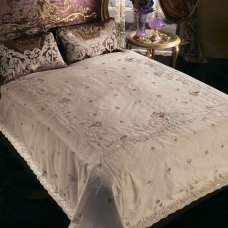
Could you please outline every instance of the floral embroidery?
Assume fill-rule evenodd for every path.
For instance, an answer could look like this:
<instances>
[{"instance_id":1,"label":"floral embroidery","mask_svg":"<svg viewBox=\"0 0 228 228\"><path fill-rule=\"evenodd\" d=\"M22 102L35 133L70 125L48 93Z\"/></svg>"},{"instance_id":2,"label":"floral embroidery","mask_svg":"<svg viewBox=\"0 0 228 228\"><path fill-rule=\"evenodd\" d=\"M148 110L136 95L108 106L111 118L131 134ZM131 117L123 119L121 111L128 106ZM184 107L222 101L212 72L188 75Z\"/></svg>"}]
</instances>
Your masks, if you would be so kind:
<instances>
[{"instance_id":1,"label":"floral embroidery","mask_svg":"<svg viewBox=\"0 0 228 228\"><path fill-rule=\"evenodd\" d=\"M172 172L171 171L171 168L169 168L165 171L168 173Z\"/></svg>"},{"instance_id":2,"label":"floral embroidery","mask_svg":"<svg viewBox=\"0 0 228 228\"><path fill-rule=\"evenodd\" d=\"M77 91L82 92L84 96L81 103L87 105L88 109L85 116L76 116L72 107L77 100L73 100L69 92L66 91L61 94L61 98L57 98L57 94L48 85L45 80L40 82L39 77L31 79L29 78L21 79L20 83L34 96L40 97L43 93L48 95L44 98L50 103L50 108L57 112L63 121L64 121L74 129L78 129L82 133L84 138L91 146L95 146L100 159L95 164L99 171L104 169L106 163L102 162L109 156L119 152L127 154L129 144L133 149L136 144L140 144L149 150L149 154L153 154L160 153L160 145L155 141L163 137L175 146L182 142L182 136L172 134L184 127L189 129L190 137L196 137L199 129L190 128L204 120L206 125L212 128L216 125L211 123L211 119L215 116L220 115L226 110L225 101L216 94L212 94L202 87L194 84L186 79L180 80L179 75L174 74L172 79L166 72L160 77L154 77L152 67L151 70L151 77L141 74L137 79L137 75L128 73L133 78L121 75L120 79L110 68L108 63L102 66L109 74L105 76L104 85L108 87L108 93L106 94L112 102L109 103L105 100L105 108L100 108L101 96L92 96L95 86L86 79L95 77L86 72L83 76L83 83L77 81ZM191 201L200 197L215 189L223 183L219 170L215 170L212 174L216 180L211 183L202 187L197 187L197 183L194 179L189 185L182 188L183 198L171 202L171 203L164 201L159 197L152 202L154 211L151 214L144 218L137 224L132 224L131 227L144 227L151 222L155 222L187 204ZM151 100L155 102L159 102L157 106L151 105L150 101L140 94L143 87L139 87L134 83L135 77L138 81L140 77L145 77L146 82L155 82L159 85L169 83L173 80L175 84L171 91L175 90L177 82L183 96L178 102L185 108L183 109L175 110L175 102L167 108L161 101L168 99L160 88L150 83L152 94ZM117 103L123 98L125 94L132 96L133 111L143 111L144 105L149 108L142 119L134 117L131 112L128 117L122 114L126 111L123 103ZM176 172L175 168L169 163L163 169L163 173L168 179ZM187 155L183 158L183 162L187 169L191 169L194 164L195 160L191 155ZM142 180L148 189L153 183L152 177L148 175ZM208 153L207 146L200 153L204 159L209 159L212 152ZM112 126L116 124L114 135L109 125L109 117L112 118ZM197 99L187 91L199 91ZM172 99L180 95L174 92L171 96ZM90 88L89 92L84 90L88 84ZM217 147L227 146L220 143ZM94 102L91 104L87 103L90 99ZM197 102L201 102L203 105L199 107ZM125 61L126 69L129 62ZM116 107L122 107L117 112ZM120 130L128 128L126 132ZM77 69L80 68L80 63L78 63ZM80 69L84 70L84 64ZM133 87L137 91L132 92ZM156 96L161 94L161 98ZM213 133L213 128L209 130ZM124 72L121 65L120 69ZM144 65L145 68L150 66ZM112 79L113 83L109 83ZM103 99L107 99L104 95Z\"/></svg>"},{"instance_id":3,"label":"floral embroidery","mask_svg":"<svg viewBox=\"0 0 228 228\"><path fill-rule=\"evenodd\" d=\"M124 148L126 143L132 143L136 144L138 143L145 142L157 136L167 135L169 131L177 129L182 125L190 124L194 122L201 122L202 120L207 121L212 116L216 114L221 112L222 108L222 103L221 105L221 110L219 106L220 100L214 97L217 96L210 97L210 109L206 109L202 112L189 111L177 113L171 112L166 112L158 110L153 112L145 123L141 123L137 122L128 123L127 120L119 120L119 123L124 124L130 124L133 129L139 132L146 132L146 136L131 137L133 136L118 137L110 142L111 141L106 141L104 136L106 131L101 121L89 120L79 123L76 117L72 116L71 103L71 95L66 95L59 101L55 101L56 94L52 93L45 85L45 82L39 79L40 78L29 80L27 77L26 81L33 84L38 84L36 85L31 85L31 88L37 87L36 93L43 94L43 90L48 92L49 99L52 99L53 104L61 102L62 107L60 109L68 122L78 125L78 124L88 130L87 135L92 138L94 143L102 149L104 154L119 150L120 148ZM178 76L173 76L173 80L176 80L176 78L184 85L182 86L187 86L186 90L190 91L189 88L192 84L185 79ZM202 90L199 96L203 96L207 101L208 93ZM113 84L113 89L118 90L118 86L111 82L112 81L107 80L107 84ZM141 99L135 101L135 104L143 105L144 101ZM97 112L91 113L91 117L98 118L99 116ZM131 61L135 62L136 58L125 58L127 62ZM170 80L170 74L166 73L162 74L164 77L168 76L167 80ZM114 109L119 111L121 110L120 106L115 106ZM131 91L137 92L137 88L131 87ZM196 86L194 84L192 91L196 91ZM83 88L91 88L92 85L88 86L83 86ZM156 96L160 99L163 95L159 94ZM90 98L87 102L91 103L94 101ZM113 97L117 97L117 93L113 93ZM184 104L191 106L186 100ZM174 138L174 142L176 142L178 138ZM120 53L124 56L127 53ZM195 130L193 130L193 134L196 134ZM154 146L150 148L154 151ZM154 67L154 63L150 64ZM34 94L35 92L33 89L32 91ZM59 107L60 104L55 106ZM108 65L107 68L106 71L108 71ZM152 80L149 77L148 80ZM25 85L23 81L24 87ZM199 91L198 87L197 91ZM214 126L212 123L212 127Z\"/></svg>"},{"instance_id":4,"label":"floral embroidery","mask_svg":"<svg viewBox=\"0 0 228 228\"><path fill-rule=\"evenodd\" d=\"M198 96L199 95L199 91L189 91L189 94L194 96Z\"/></svg>"}]
</instances>

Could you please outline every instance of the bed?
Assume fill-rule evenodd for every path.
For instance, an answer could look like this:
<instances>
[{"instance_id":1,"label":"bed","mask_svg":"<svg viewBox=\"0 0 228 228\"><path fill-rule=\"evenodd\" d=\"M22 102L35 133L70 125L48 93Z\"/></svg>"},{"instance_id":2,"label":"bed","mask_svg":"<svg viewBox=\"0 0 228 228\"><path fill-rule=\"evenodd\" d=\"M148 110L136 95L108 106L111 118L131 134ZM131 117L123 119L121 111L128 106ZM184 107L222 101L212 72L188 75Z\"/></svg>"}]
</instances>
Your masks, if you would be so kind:
<instances>
[{"instance_id":1,"label":"bed","mask_svg":"<svg viewBox=\"0 0 228 228\"><path fill-rule=\"evenodd\" d=\"M131 51L119 49L115 37L116 33L113 29L113 20L108 19L107 1L82 1L76 7L72 1L44 1L37 1L46 14L39 12L38 16L46 15L45 20L33 16L34 22L20 24L23 15L15 15L15 21L9 23L9 14L3 14L1 36L7 38L7 42L2 38L0 49L1 80L0 119L0 130L25 160L40 182L71 220L70 228L79 227L85 228L130 227L148 227L195 201L228 184L228 96L207 85L171 68ZM75 42L91 45L102 39L102 48L97 48L84 53L85 49L72 48ZM32 45L39 45L34 51L20 51L22 42L26 49ZM12 53L13 46L19 38L19 44ZM72 12L71 4L79 11ZM96 25L88 28L88 23L96 23ZM85 42L77 38L84 35ZM12 67L17 65L17 75ZM103 29L99 30L100 20ZM109 33L108 41L104 38ZM42 32L46 35L36 36ZM61 45L57 47L58 38ZM76 25L77 33L73 32ZM6 6L10 2L5 0ZM19 1L20 7L24 5ZM64 64L66 58L68 65ZM36 57L41 53L41 58ZM53 34L57 34L57 38Z\"/></svg>"}]
</instances>

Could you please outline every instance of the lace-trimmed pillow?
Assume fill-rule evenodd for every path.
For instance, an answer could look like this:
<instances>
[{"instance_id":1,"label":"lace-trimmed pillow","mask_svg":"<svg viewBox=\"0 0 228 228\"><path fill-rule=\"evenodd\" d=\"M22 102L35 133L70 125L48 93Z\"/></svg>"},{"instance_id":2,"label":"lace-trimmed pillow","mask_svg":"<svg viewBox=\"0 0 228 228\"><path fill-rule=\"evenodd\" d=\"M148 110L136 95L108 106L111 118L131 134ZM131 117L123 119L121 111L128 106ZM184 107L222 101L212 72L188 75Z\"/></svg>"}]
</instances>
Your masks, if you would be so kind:
<instances>
[{"instance_id":1,"label":"lace-trimmed pillow","mask_svg":"<svg viewBox=\"0 0 228 228\"><path fill-rule=\"evenodd\" d=\"M22 38L0 43L0 85L8 82L15 79L33 72L49 70L59 68L65 67L66 65L60 53L52 33L45 33L43 34L35 35L30 37Z\"/></svg>"},{"instance_id":2,"label":"lace-trimmed pillow","mask_svg":"<svg viewBox=\"0 0 228 228\"><path fill-rule=\"evenodd\" d=\"M58 35L60 39L61 43L63 47L63 50L67 63L71 63L79 61L87 58L92 57L111 52L119 50L119 46L117 40L115 24L114 19L111 18L107 20L100 22L81 25L71 26L59 29L58 31Z\"/></svg>"}]
</instances>

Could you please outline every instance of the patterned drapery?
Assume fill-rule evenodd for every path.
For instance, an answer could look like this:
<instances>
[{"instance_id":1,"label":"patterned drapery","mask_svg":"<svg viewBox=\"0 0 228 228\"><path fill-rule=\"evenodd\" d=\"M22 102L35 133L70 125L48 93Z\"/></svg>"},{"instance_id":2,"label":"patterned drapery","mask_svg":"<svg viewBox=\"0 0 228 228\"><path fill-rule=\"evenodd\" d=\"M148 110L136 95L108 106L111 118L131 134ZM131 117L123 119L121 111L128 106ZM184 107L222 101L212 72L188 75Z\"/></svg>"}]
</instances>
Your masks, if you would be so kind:
<instances>
[{"instance_id":1,"label":"patterned drapery","mask_svg":"<svg viewBox=\"0 0 228 228\"><path fill-rule=\"evenodd\" d=\"M199 37L198 20L197 12L197 8L196 8L199 1L195 0L194 0L189 1L189 2L192 12L189 17L182 22L180 26L180 34L179 34L183 42L183 44L180 50L181 55L185 58L186 61L195 62L205 62L206 60L202 53L201 48Z\"/></svg>"},{"instance_id":2,"label":"patterned drapery","mask_svg":"<svg viewBox=\"0 0 228 228\"><path fill-rule=\"evenodd\" d=\"M115 18L118 35L118 40L121 47L124 47L125 45L125 13L126 1L124 0L110 0L109 3L109 7L110 15Z\"/></svg>"},{"instance_id":3,"label":"patterned drapery","mask_svg":"<svg viewBox=\"0 0 228 228\"><path fill-rule=\"evenodd\" d=\"M188 61L197 62L204 62L205 60L201 48L199 38L198 19L197 10L198 4L201 0L187 0L189 1L181 0L160 0L161 5L168 20L174 23L179 23L179 30L178 34L182 40L182 45L180 51L181 55Z\"/></svg>"}]
</instances>

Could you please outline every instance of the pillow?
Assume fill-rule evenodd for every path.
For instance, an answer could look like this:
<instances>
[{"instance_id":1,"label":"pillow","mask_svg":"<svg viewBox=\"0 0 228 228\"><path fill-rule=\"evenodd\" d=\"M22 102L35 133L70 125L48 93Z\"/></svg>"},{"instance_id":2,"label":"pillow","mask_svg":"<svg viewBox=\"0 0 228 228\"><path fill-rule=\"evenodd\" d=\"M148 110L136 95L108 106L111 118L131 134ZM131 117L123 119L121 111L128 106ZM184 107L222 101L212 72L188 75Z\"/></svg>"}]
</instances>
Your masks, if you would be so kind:
<instances>
[{"instance_id":1,"label":"pillow","mask_svg":"<svg viewBox=\"0 0 228 228\"><path fill-rule=\"evenodd\" d=\"M102 17L103 1L99 0L41 0L0 0L1 5L0 10L0 42L8 40L48 31L49 29L62 26L66 26L84 23L89 23L97 21L100 21Z\"/></svg>"},{"instance_id":2,"label":"pillow","mask_svg":"<svg viewBox=\"0 0 228 228\"><path fill-rule=\"evenodd\" d=\"M53 33L44 33L24 38L20 38L6 42L0 43L0 85L8 82L12 80L28 74L33 72L42 71L59 68L65 67L66 65L59 51L56 43L52 34Z\"/></svg>"},{"instance_id":3,"label":"pillow","mask_svg":"<svg viewBox=\"0 0 228 228\"><path fill-rule=\"evenodd\" d=\"M67 63L71 63L75 62L91 57L97 56L103 54L112 52L118 50L119 46L117 40L115 24L114 19L110 18L109 20L94 23L79 25L66 27L59 29L57 33L63 48L64 55Z\"/></svg>"}]
</instances>

